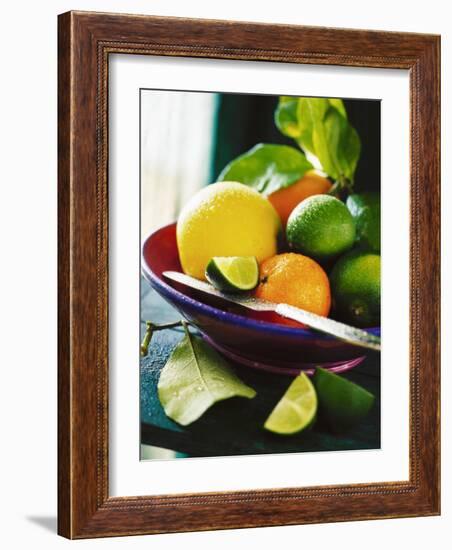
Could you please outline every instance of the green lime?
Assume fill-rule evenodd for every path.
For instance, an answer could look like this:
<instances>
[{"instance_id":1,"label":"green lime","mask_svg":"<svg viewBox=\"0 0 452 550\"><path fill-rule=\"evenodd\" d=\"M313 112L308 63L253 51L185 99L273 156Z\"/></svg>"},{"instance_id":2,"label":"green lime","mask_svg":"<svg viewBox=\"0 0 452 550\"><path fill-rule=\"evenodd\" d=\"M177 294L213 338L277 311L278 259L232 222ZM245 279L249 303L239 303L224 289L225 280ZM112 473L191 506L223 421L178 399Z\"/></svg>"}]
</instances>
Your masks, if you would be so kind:
<instances>
[{"instance_id":1,"label":"green lime","mask_svg":"<svg viewBox=\"0 0 452 550\"><path fill-rule=\"evenodd\" d=\"M206 270L206 277L209 282L219 290L227 292L233 292L248 291L254 289L257 285L259 281L259 267L256 258L252 256L246 256L242 257L214 257L208 262Z\"/></svg>"},{"instance_id":2,"label":"green lime","mask_svg":"<svg viewBox=\"0 0 452 550\"><path fill-rule=\"evenodd\" d=\"M291 384L281 399L271 413L264 424L264 428L270 431L278 434L289 435L299 432L310 425L315 418L317 407L317 397L313 385L305 373L301 373Z\"/></svg>"},{"instance_id":3,"label":"green lime","mask_svg":"<svg viewBox=\"0 0 452 550\"><path fill-rule=\"evenodd\" d=\"M362 192L364 193L350 195L347 200L346 204L355 221L356 227L357 243L364 248L374 251L379 252L381 248L380 241L380 219L381 215L380 196L379 192Z\"/></svg>"},{"instance_id":4,"label":"green lime","mask_svg":"<svg viewBox=\"0 0 452 550\"><path fill-rule=\"evenodd\" d=\"M288 243L294 249L308 256L321 261L330 259L348 250L353 246L355 239L355 224L352 216L344 203L334 197L325 194L312 196L302 201L292 212L289 217L286 230Z\"/></svg>"},{"instance_id":5,"label":"green lime","mask_svg":"<svg viewBox=\"0 0 452 550\"><path fill-rule=\"evenodd\" d=\"M356 424L365 417L373 405L375 398L372 394L362 387L340 376L322 368L317 368L313 380L314 385L317 392L320 413L325 419L333 430L341 431L351 427Z\"/></svg>"},{"instance_id":6,"label":"green lime","mask_svg":"<svg viewBox=\"0 0 452 550\"><path fill-rule=\"evenodd\" d=\"M355 250L341 257L335 265L330 275L330 281L334 308L343 320L357 326L368 327L378 325L380 321L380 279L381 263L380 256L375 253Z\"/></svg>"}]
</instances>

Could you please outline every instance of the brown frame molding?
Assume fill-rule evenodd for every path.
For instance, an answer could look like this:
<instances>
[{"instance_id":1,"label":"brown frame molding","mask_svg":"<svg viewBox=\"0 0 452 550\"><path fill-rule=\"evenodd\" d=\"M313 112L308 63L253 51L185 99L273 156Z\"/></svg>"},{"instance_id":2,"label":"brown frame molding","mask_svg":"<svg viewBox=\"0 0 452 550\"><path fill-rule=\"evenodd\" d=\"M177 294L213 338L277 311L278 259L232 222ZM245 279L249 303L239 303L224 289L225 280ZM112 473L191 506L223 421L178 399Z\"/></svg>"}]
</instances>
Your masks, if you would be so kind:
<instances>
[{"instance_id":1,"label":"brown frame molding","mask_svg":"<svg viewBox=\"0 0 452 550\"><path fill-rule=\"evenodd\" d=\"M58 328L58 458L58 532L67 538L77 538L357 520L383 518L437 515L440 509L440 430L439 415L440 365L439 361L440 283L439 276L440 142L440 37L432 35L278 25L82 12L69 12L59 16L58 60L58 207L59 211L58 276L59 307ZM411 142L410 331L410 479L406 482L313 487L151 497L108 497L108 129L107 125L108 57L113 53L199 57L405 69L410 71Z\"/></svg>"}]
</instances>

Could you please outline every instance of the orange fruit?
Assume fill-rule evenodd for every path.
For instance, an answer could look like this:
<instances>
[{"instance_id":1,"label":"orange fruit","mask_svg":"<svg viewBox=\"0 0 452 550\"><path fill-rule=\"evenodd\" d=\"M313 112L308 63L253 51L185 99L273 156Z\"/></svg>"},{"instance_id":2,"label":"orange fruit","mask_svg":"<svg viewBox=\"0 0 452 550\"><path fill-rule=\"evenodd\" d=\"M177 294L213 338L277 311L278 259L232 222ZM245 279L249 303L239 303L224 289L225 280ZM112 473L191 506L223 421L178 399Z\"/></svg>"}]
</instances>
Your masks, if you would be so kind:
<instances>
[{"instance_id":1,"label":"orange fruit","mask_svg":"<svg viewBox=\"0 0 452 550\"><path fill-rule=\"evenodd\" d=\"M331 294L328 276L320 265L309 257L294 253L283 253L267 259L260 264L260 282L255 292L256 297L276 303L285 303L325 317L329 314L331 303ZM287 319L275 314L273 321L299 327L300 323Z\"/></svg>"},{"instance_id":2,"label":"orange fruit","mask_svg":"<svg viewBox=\"0 0 452 550\"><path fill-rule=\"evenodd\" d=\"M309 171L298 181L288 187L279 190L269 195L268 198L280 216L283 226L285 226L292 211L301 201L313 195L324 194L330 190L332 185L330 181L326 178L313 171Z\"/></svg>"}]
</instances>

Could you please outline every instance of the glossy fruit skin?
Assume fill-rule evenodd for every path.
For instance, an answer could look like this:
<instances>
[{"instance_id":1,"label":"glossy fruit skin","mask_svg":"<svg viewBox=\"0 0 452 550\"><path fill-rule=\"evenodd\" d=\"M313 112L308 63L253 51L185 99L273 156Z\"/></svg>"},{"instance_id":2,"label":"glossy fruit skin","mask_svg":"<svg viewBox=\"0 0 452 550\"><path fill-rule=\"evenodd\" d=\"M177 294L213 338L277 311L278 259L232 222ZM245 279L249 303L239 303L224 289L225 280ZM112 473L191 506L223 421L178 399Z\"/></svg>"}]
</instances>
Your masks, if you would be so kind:
<instances>
[{"instance_id":1,"label":"glossy fruit skin","mask_svg":"<svg viewBox=\"0 0 452 550\"><path fill-rule=\"evenodd\" d=\"M180 213L177 224L177 244L181 265L185 273L199 279L204 279L207 265L211 258L217 256L255 256L259 263L277 252L277 236L280 229L279 217L269 201L252 188L236 182L221 182L207 186L194 195Z\"/></svg>"},{"instance_id":2,"label":"glossy fruit skin","mask_svg":"<svg viewBox=\"0 0 452 550\"><path fill-rule=\"evenodd\" d=\"M320 265L312 259L300 254L290 253L284 253L272 257L264 261L260 266L260 282L255 292L256 297L276 303L285 303L327 317L330 310L331 304L331 294L328 276ZM274 321L292 326L300 326L300 324L275 314Z\"/></svg>"},{"instance_id":3,"label":"glossy fruit skin","mask_svg":"<svg viewBox=\"0 0 452 550\"><path fill-rule=\"evenodd\" d=\"M184 317L200 329L229 358L249 367L264 368L275 373L294 376L299 374L300 368L309 369L320 364L339 372L353 368L362 360L362 349L317 331L310 330L299 325L289 326L274 322L267 312L246 309L232 304L226 307L223 301L219 302L214 296L198 293L190 288L175 284L171 285L163 274L166 270L182 271L176 241L176 222L156 231L145 239L142 248L142 269L144 277L159 294L181 312ZM380 327L369 329L375 335L380 336Z\"/></svg>"},{"instance_id":4,"label":"glossy fruit skin","mask_svg":"<svg viewBox=\"0 0 452 550\"><path fill-rule=\"evenodd\" d=\"M298 204L308 197L319 194L325 194L331 189L332 185L330 181L326 178L313 171L309 171L299 180L288 187L278 190L267 197L280 216L284 228L291 213Z\"/></svg>"},{"instance_id":5,"label":"glossy fruit skin","mask_svg":"<svg viewBox=\"0 0 452 550\"><path fill-rule=\"evenodd\" d=\"M380 253L381 248L380 221L381 215L380 194L377 192L364 192L359 194L353 194L348 197L346 204L355 221L356 227L356 242L360 247Z\"/></svg>"},{"instance_id":6,"label":"glossy fruit skin","mask_svg":"<svg viewBox=\"0 0 452 550\"><path fill-rule=\"evenodd\" d=\"M360 422L368 413L372 407L375 401L375 397L368 391L354 383L340 376L320 368L317 368L313 378L313 382L316 390L322 417L326 420L332 430L339 433L349 429Z\"/></svg>"},{"instance_id":7,"label":"glossy fruit skin","mask_svg":"<svg viewBox=\"0 0 452 550\"><path fill-rule=\"evenodd\" d=\"M331 288L335 310L339 319L356 326L367 327L375 326L380 323L381 279L381 260L379 254L358 250L354 250L340 258L334 267L330 275Z\"/></svg>"},{"instance_id":8,"label":"glossy fruit skin","mask_svg":"<svg viewBox=\"0 0 452 550\"><path fill-rule=\"evenodd\" d=\"M315 195L304 200L294 209L289 218L286 230L287 241L290 247L299 252L320 261L327 261L347 251L353 246L355 239L355 223L350 212L342 201L329 195Z\"/></svg>"},{"instance_id":9,"label":"glossy fruit skin","mask_svg":"<svg viewBox=\"0 0 452 550\"><path fill-rule=\"evenodd\" d=\"M253 290L257 285L259 281L259 268L255 257L248 257L247 260L253 262L254 266L253 273L255 276L254 283L243 287L232 284L223 273L216 262L217 258L212 258L209 262L206 268L205 277L214 287L223 292L238 293Z\"/></svg>"}]
</instances>

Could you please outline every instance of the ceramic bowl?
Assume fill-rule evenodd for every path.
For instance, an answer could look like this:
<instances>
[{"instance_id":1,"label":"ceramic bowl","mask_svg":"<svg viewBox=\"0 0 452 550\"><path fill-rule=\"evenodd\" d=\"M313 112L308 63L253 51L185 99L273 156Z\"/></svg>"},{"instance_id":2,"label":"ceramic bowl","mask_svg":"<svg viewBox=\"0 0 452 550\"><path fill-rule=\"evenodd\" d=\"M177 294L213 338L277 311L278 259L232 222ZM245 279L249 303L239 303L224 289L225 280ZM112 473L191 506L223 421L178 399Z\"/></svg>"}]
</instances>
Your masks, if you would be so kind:
<instances>
[{"instance_id":1,"label":"ceramic bowl","mask_svg":"<svg viewBox=\"0 0 452 550\"><path fill-rule=\"evenodd\" d=\"M182 316L195 325L203 336L208 341L223 354L236 362L246 366L295 376L302 370L311 375L316 365L338 372L350 369L362 362L367 352L360 348L346 343L327 335L305 328L288 326L274 322L274 314L249 310L166 279L161 273L167 270L182 271L177 250L176 235L176 223L158 229L146 239L142 248L142 271L145 278L160 295L180 312ZM375 335L380 335L380 327L365 329Z\"/></svg>"}]
</instances>

